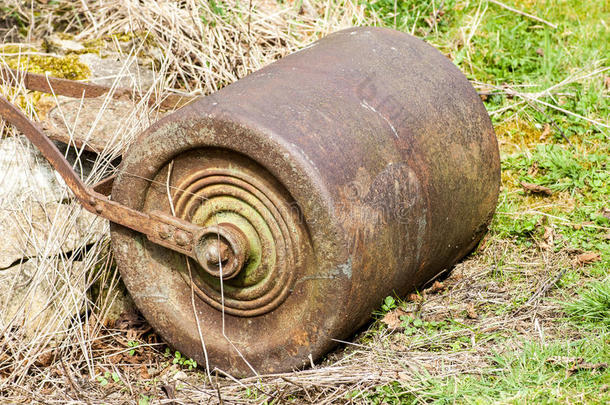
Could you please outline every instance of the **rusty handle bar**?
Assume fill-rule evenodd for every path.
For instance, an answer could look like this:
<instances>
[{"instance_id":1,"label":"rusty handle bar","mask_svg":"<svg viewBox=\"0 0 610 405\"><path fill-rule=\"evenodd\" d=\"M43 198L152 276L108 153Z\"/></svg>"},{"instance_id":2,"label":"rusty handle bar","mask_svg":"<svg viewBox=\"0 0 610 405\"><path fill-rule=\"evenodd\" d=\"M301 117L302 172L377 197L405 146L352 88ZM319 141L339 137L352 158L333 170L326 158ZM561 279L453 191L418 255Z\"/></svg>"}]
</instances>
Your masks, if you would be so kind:
<instances>
[{"instance_id":1,"label":"rusty handle bar","mask_svg":"<svg viewBox=\"0 0 610 405\"><path fill-rule=\"evenodd\" d=\"M85 185L55 145L34 122L30 120L15 106L4 97L0 95L0 116L19 130L37 147L52 166L62 177L83 207L94 214L146 235L152 242L193 258L199 262L205 270L218 277L216 269L220 264L214 258L212 253L222 251L231 252L230 257L223 260L230 264L230 273L234 272L245 263L249 249L245 235L237 228L228 224L220 224L214 227L202 227L173 216L157 211L145 213L132 209L115 201Z\"/></svg>"},{"instance_id":2,"label":"rusty handle bar","mask_svg":"<svg viewBox=\"0 0 610 405\"><path fill-rule=\"evenodd\" d=\"M128 98L137 101L141 98L128 88L115 88L114 90L108 86L53 77L42 74L30 73L4 67L0 67L0 78L3 83L14 86L23 83L24 87L30 90L76 98L93 98L102 96L109 93L113 99ZM184 106L197 97L172 94L165 97L159 104L160 107L166 109L172 109ZM148 100L149 105L155 104L156 100Z\"/></svg>"}]
</instances>

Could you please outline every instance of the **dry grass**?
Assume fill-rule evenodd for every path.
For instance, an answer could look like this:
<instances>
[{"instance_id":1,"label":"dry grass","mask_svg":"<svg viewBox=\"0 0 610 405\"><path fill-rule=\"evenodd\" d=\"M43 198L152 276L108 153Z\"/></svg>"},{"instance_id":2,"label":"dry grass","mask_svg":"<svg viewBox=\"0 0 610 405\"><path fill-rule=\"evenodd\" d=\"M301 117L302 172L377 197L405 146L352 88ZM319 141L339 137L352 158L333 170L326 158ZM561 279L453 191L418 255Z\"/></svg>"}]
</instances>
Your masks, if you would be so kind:
<instances>
[{"instance_id":1,"label":"dry grass","mask_svg":"<svg viewBox=\"0 0 610 405\"><path fill-rule=\"evenodd\" d=\"M185 373L165 357L155 336L149 333L141 320L124 319L125 329L96 328L96 316L90 315L83 335L75 333L74 339L53 352L57 357L46 366L29 365L28 379L3 386L13 399L27 401L44 398L45 403L61 402L122 403L128 398L156 397L163 403L194 403L260 403L298 398L298 402L315 404L330 403L366 402L362 395L375 391L376 387L399 382L415 395L426 387L425 378L445 378L462 376L466 374L479 375L490 367L489 355L515 350L526 340L544 341L566 332L556 321L558 306L535 293L554 294L553 288L545 289L549 281L554 281L556 274L551 273L573 264L566 254L543 254L538 248L519 250L505 241L490 241L484 251L458 265L447 279L420 294L417 298L402 307L407 315L430 321L454 320L462 325L445 331L421 331L409 337L400 330L384 328L378 320L351 342L346 342L320 365L309 370L237 380L216 369L210 381L203 372ZM515 283L511 279L511 269L521 277L526 277L529 290L513 290ZM504 263L505 281L489 275L495 270L494 262L501 258ZM138 348L135 355L128 355L130 338L151 344ZM116 373L117 383L107 375L110 384L104 385L90 376L103 376L105 373ZM524 306L523 301L538 296ZM475 318L468 308L474 308ZM88 350L78 346L85 344Z\"/></svg>"},{"instance_id":2,"label":"dry grass","mask_svg":"<svg viewBox=\"0 0 610 405\"><path fill-rule=\"evenodd\" d=\"M43 308L59 308L44 322L29 319L27 297L14 317L0 326L0 396L13 402L76 403L126 403L156 397L156 403L261 403L270 402L281 403L291 398L300 403L366 402L366 394L375 392L376 387L399 382L417 397L427 378L445 378L489 370L489 355L518 347L523 339L544 341L564 333L578 334L554 322L560 312L557 302L542 299L554 293L554 285L563 269L574 266L568 251L553 252L537 246L526 248L506 240L490 239L482 252L460 264L443 283L423 293L404 306L404 315L430 322L455 321L460 325L443 331L422 329L412 336L387 328L377 320L351 342L344 343L321 364L304 371L236 380L216 369L210 376L200 372L186 372L164 355L164 346L138 315L129 312L112 324L104 320L121 287L110 257L107 237L88 244L85 237L73 251L60 253L58 247L66 244L70 228L82 210L76 202L69 202L70 214L48 231L53 238L28 240L38 253L30 284L55 286ZM4 2L24 23L27 41L35 44L59 26L74 33L75 41L105 39L99 46L109 51L122 53L127 65L138 59L155 70L155 85L149 89L135 89L143 95L110 147L95 159L86 182L93 183L115 168L110 163L143 130L159 116L159 111L147 102L173 92L208 94L337 29L358 24L377 24L375 14L366 16L358 1L303 1L299 8L293 2L259 1L227 1L221 13L212 2L181 1L142 2L137 0L76 2L60 1L50 6L36 3L33 10L14 0ZM38 99L21 88L0 88L1 92L20 104L29 115L36 119ZM461 33L467 49L487 9L482 6ZM2 201L1 209L22 211L36 201L35 194L18 201ZM509 88L500 90L512 93L522 103L536 103L541 94L521 93ZM2 137L19 136L14 129L2 125ZM11 26L0 31L12 41L18 37ZM132 341L141 344L133 353ZM125 38L116 33L136 33ZM67 123L76 132L78 124ZM34 20L34 11L43 13ZM33 215L29 224L36 226Z\"/></svg>"},{"instance_id":3,"label":"dry grass","mask_svg":"<svg viewBox=\"0 0 610 405\"><path fill-rule=\"evenodd\" d=\"M293 52L333 31L350 26L355 22L374 24L375 20L367 19L357 1L335 1L327 2L303 1L300 7L291 2L282 3L271 0L253 1L200 2L191 0L181 2L128 0L124 1L60 2L52 7L41 7L42 19L49 20L48 24L29 25L28 33L34 38L42 38L50 33L59 18L66 27L78 27L75 39L80 40L105 37L114 39L117 51L122 48L120 42L125 38L114 34L125 32L136 33L137 44L132 48L135 55L154 46L154 55L167 71L163 74L169 88L202 94L207 94L246 75L279 58ZM21 18L31 24L31 12L18 1L8 0L7 6L14 8ZM62 9L70 10L60 17L56 11Z\"/></svg>"}]
</instances>

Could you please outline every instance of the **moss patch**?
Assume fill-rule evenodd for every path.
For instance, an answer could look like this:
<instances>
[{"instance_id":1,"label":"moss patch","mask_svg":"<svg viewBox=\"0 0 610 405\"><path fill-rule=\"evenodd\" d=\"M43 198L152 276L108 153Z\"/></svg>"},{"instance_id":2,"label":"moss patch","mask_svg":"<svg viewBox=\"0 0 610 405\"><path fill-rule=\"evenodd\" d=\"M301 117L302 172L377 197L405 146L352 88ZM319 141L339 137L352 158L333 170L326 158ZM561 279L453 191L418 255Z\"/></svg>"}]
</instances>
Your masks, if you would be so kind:
<instances>
[{"instance_id":1,"label":"moss patch","mask_svg":"<svg viewBox=\"0 0 610 405\"><path fill-rule=\"evenodd\" d=\"M58 57L54 56L32 55L19 55L15 56L10 56L5 58L6 64L11 68L23 71L27 71L33 73L43 74L47 73L51 76L61 78L73 80L81 80L89 78L91 74L89 67L85 64L80 62L77 55L70 55ZM14 46L0 47L0 50L4 53L8 54L19 53L9 48L19 48Z\"/></svg>"}]
</instances>

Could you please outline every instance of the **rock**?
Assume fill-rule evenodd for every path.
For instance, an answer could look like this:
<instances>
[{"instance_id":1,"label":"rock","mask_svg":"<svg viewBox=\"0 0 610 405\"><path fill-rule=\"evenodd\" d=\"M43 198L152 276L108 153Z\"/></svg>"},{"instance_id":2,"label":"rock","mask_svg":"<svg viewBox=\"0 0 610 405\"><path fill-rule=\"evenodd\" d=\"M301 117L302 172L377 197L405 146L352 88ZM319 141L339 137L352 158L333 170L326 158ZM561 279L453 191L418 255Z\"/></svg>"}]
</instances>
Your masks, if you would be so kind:
<instances>
[{"instance_id":1,"label":"rock","mask_svg":"<svg viewBox=\"0 0 610 405\"><path fill-rule=\"evenodd\" d=\"M52 336L55 341L59 340L68 326L71 319L79 314L86 296L86 278L83 274L86 270L83 262L40 259L33 259L4 270L0 270L0 327L3 331L7 327L18 328L27 339L38 339L43 335Z\"/></svg>"},{"instance_id":2,"label":"rock","mask_svg":"<svg viewBox=\"0 0 610 405\"><path fill-rule=\"evenodd\" d=\"M182 381L188 378L187 374L183 371L181 370L177 372L171 377L171 381Z\"/></svg>"},{"instance_id":3,"label":"rock","mask_svg":"<svg viewBox=\"0 0 610 405\"><path fill-rule=\"evenodd\" d=\"M101 58L97 55L92 53L87 53L79 56L79 60L88 66L91 72L91 81L97 84L107 86L113 86L125 88L132 88L146 90L154 84L154 73L150 70L142 67L133 59L129 61L117 54Z\"/></svg>"},{"instance_id":4,"label":"rock","mask_svg":"<svg viewBox=\"0 0 610 405\"><path fill-rule=\"evenodd\" d=\"M64 182L57 175L39 151L32 146L25 136L16 136L0 140L0 207L5 207L16 202L28 200L33 198L41 202L58 201L66 197L63 188Z\"/></svg>"},{"instance_id":5,"label":"rock","mask_svg":"<svg viewBox=\"0 0 610 405\"><path fill-rule=\"evenodd\" d=\"M48 37L45 40L47 50L53 52L67 53L72 52L81 52L85 50L85 48L83 44L67 37L63 37L63 38L56 34L53 34Z\"/></svg>"},{"instance_id":6,"label":"rock","mask_svg":"<svg viewBox=\"0 0 610 405\"><path fill-rule=\"evenodd\" d=\"M123 137L129 133L125 128L125 123L136 108L131 100L113 100L109 103L102 97L83 100L64 97L58 97L60 107L51 108L43 125L45 132L52 139L81 148L83 144L87 150L99 153L116 145L122 150Z\"/></svg>"},{"instance_id":7,"label":"rock","mask_svg":"<svg viewBox=\"0 0 610 405\"><path fill-rule=\"evenodd\" d=\"M103 318L104 324L111 325L121 318L126 314L130 314L137 313L137 309L133 300L127 291L122 281L117 282L119 283L110 286L105 285L101 286L101 296L97 296L98 300L104 308L100 313Z\"/></svg>"},{"instance_id":8,"label":"rock","mask_svg":"<svg viewBox=\"0 0 610 405\"><path fill-rule=\"evenodd\" d=\"M120 154L126 146L125 140L131 137L126 123L134 119L133 113L139 113L134 103L127 99L115 99L107 101L105 96L83 100L65 97L58 97L59 106L51 108L42 124L49 137L66 144L72 144L79 148L83 146L90 151L99 153L110 148L117 147ZM154 82L154 75L152 71L141 67L135 62L125 66L126 62L117 55L101 58L95 54L81 54L78 59L88 66L91 72L91 82L106 86L114 86L120 88L131 88L145 92ZM136 121L146 121L145 117L137 116Z\"/></svg>"},{"instance_id":9,"label":"rock","mask_svg":"<svg viewBox=\"0 0 610 405\"><path fill-rule=\"evenodd\" d=\"M0 209L0 233L3 237L3 246L0 250L0 269L5 268L25 257L51 257L63 252L69 252L102 239L107 235L108 225L106 221L86 211L77 205L68 205L55 202L41 203L27 201L14 203L10 206L3 205Z\"/></svg>"},{"instance_id":10,"label":"rock","mask_svg":"<svg viewBox=\"0 0 610 405\"><path fill-rule=\"evenodd\" d=\"M23 258L38 256L49 257L62 252L68 252L101 239L107 235L108 223L81 208L75 203L71 205L61 204L61 201L67 199L70 195L64 182L40 153L27 140L24 136L16 136L0 140L0 233L3 237L3 243L0 249L0 269L8 267Z\"/></svg>"}]
</instances>

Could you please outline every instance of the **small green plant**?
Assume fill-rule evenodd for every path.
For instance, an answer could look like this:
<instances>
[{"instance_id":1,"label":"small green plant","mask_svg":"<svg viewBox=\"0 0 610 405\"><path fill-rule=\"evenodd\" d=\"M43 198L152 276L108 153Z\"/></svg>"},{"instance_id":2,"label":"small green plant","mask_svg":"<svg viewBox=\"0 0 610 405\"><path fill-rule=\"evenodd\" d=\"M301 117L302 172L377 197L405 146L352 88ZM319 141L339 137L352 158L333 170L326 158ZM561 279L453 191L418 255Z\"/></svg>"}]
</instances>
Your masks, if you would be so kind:
<instances>
[{"instance_id":1,"label":"small green plant","mask_svg":"<svg viewBox=\"0 0 610 405\"><path fill-rule=\"evenodd\" d=\"M258 399L258 391L257 389L253 389L250 387L246 387L245 392L246 397L250 399Z\"/></svg>"},{"instance_id":2,"label":"small green plant","mask_svg":"<svg viewBox=\"0 0 610 405\"><path fill-rule=\"evenodd\" d=\"M493 226L493 230L503 237L513 237L521 241L528 239L535 233L537 226L541 218L539 215L528 215L510 216L505 215L501 216L496 216Z\"/></svg>"},{"instance_id":3,"label":"small green plant","mask_svg":"<svg viewBox=\"0 0 610 405\"><path fill-rule=\"evenodd\" d=\"M188 367L189 371L197 367L197 363L195 360L188 358L184 357L179 351L175 351L174 358L172 361L173 364L178 364L185 367ZM166 358L169 353L169 349L166 349Z\"/></svg>"},{"instance_id":4,"label":"small green plant","mask_svg":"<svg viewBox=\"0 0 610 405\"><path fill-rule=\"evenodd\" d=\"M384 300L384 301L381 308L382 308L383 312L388 312L398 307L395 299L391 296L387 296Z\"/></svg>"},{"instance_id":5,"label":"small green plant","mask_svg":"<svg viewBox=\"0 0 610 405\"><path fill-rule=\"evenodd\" d=\"M138 405L149 405L152 398L151 396L143 395L145 394L140 394L140 397L138 401Z\"/></svg>"},{"instance_id":6,"label":"small green plant","mask_svg":"<svg viewBox=\"0 0 610 405\"><path fill-rule=\"evenodd\" d=\"M414 335L419 331L423 331L429 334L450 330L463 327L463 325L451 319L440 321L425 321L420 318L415 318L405 315L398 318L402 321L401 325L404 329L404 333L407 335Z\"/></svg>"},{"instance_id":7,"label":"small green plant","mask_svg":"<svg viewBox=\"0 0 610 405\"><path fill-rule=\"evenodd\" d=\"M119 375L115 372L111 372L107 371L102 375L97 377L97 381L99 382L101 386L105 386L109 384L110 380L114 381L116 383L120 382L120 378Z\"/></svg>"},{"instance_id":8,"label":"small green plant","mask_svg":"<svg viewBox=\"0 0 610 405\"><path fill-rule=\"evenodd\" d=\"M128 353L129 353L130 356L134 356L137 348L139 347L139 343L136 341L128 341L127 345L131 348Z\"/></svg>"}]
</instances>

